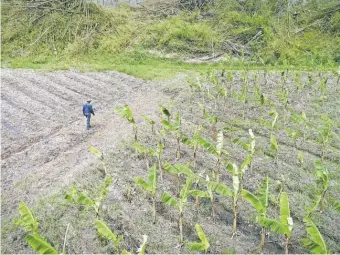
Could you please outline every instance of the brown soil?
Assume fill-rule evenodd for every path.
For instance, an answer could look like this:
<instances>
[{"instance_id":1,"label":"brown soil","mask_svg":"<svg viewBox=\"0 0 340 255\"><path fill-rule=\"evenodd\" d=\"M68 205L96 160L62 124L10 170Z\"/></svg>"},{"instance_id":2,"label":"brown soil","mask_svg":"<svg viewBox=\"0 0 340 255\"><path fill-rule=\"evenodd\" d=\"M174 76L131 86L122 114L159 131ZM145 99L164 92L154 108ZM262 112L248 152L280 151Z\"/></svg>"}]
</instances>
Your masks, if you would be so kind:
<instances>
[{"instance_id":1,"label":"brown soil","mask_svg":"<svg viewBox=\"0 0 340 255\"><path fill-rule=\"evenodd\" d=\"M200 94L192 94L185 84L186 77L182 74L173 80L164 82L148 82L115 72L95 72L81 73L69 71L50 72L1 69L1 137L2 177L1 181L2 249L3 253L28 253L32 250L25 244L23 231L13 227L9 220L18 215L17 210L20 200L25 200L34 211L38 219L43 233L54 246L61 250L66 227L70 223L70 231L66 247L68 253L104 253L115 252L109 244L99 242L93 224L94 217L90 210L65 203L61 192L74 182L84 189L89 189L92 196L103 178L98 170L99 162L88 150L88 146L95 146L105 154L109 173L115 180L103 205L102 217L112 229L124 236L124 245L129 250L136 250L143 234L147 234L149 238L147 252L152 253L189 253L187 249L178 245L177 213L174 209L157 201L157 225L151 223L151 201L148 196L133 184L132 179L137 176L147 177L144 160L130 147L132 140L132 126L113 113L113 107L128 103L136 117L141 143L154 148L157 142L149 132L150 128L139 116L144 113L158 122L159 118L158 104L171 105L171 113L180 111L182 115L183 133L190 136L197 124L203 124L207 129L202 136L210 138L211 125L203 119L198 103L202 103ZM305 253L298 240L306 235L302 220L305 212L305 206L310 204L316 187L313 163L320 155L319 146L315 141L315 130L308 133L308 142L298 142L298 149L304 153L305 163L301 168L298 164L292 141L282 132L277 134L280 146L279 163L277 167L266 153L268 149L268 130L253 125L258 120L258 110L251 96L246 113L246 121L240 121L241 105L231 98L223 108L221 103L215 110L213 100L206 101L207 108L220 116L219 129L226 126L234 132L225 132L225 144L231 160L240 163L244 157L244 153L240 147L230 142L231 138L239 137L248 138L247 130L251 127L255 132L258 151L254 163L255 175L245 179L245 188L254 191L267 173L272 180L271 193L276 196L278 187L275 181L285 179L285 189L289 194L294 227L293 237L289 248L291 253ZM194 225L201 224L211 244L210 253L257 253L260 239L260 229L255 223L255 212L248 203L240 200L238 234L231 240L231 231L233 216L231 199L216 196L216 219L211 218L210 202L202 198L199 214L194 207L194 202L191 198L184 213L184 240L197 241ZM339 222L340 218L331 208L318 215L317 225L334 252L339 252L340 233L335 222ZM305 90L305 97L292 93L290 104L296 111L304 110L311 119L317 118L314 108L315 90ZM340 160L339 141L334 140L326 158L333 180L329 194L339 198L339 190L336 186L340 178L335 174ZM330 88L329 98L318 111L327 113L336 121L340 121L336 111L339 104L336 98L337 88L332 79ZM266 240L264 253L283 253L283 237L271 233ZM91 98L97 115L92 118L92 130L85 130L85 120L81 113L82 103ZM214 166L216 160L199 148L198 155L198 171L207 171ZM274 91L280 74L272 73L267 85L262 88L266 96L275 102L279 101ZM167 138L163 157L171 163L175 163L175 139ZM166 190L175 194L176 188L173 177L165 174L164 184L159 187L158 201L161 192ZM192 158L192 150L182 145L180 162L185 163ZM222 169L221 180L231 187L231 176ZM233 86L234 93L240 91L240 75L236 74ZM277 207L269 211L269 216L278 218ZM250 89L249 95L254 95L254 90ZM339 133L339 127L335 127L335 132ZM161 127L156 124L156 131Z\"/></svg>"}]
</instances>

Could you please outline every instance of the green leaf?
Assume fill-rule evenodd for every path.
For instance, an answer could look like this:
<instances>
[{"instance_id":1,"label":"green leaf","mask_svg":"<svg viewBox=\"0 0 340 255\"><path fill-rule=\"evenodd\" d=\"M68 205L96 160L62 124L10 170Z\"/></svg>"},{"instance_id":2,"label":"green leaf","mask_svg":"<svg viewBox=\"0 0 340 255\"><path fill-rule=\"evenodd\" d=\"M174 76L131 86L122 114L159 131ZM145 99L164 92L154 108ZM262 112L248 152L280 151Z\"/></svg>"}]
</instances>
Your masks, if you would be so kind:
<instances>
[{"instance_id":1,"label":"green leaf","mask_svg":"<svg viewBox=\"0 0 340 255\"><path fill-rule=\"evenodd\" d=\"M179 175L180 174L185 174L187 176L194 177L195 175L192 171L191 169L186 166L181 164L177 164L173 165L170 164L166 161L165 161L163 166L165 170L169 172L170 173Z\"/></svg>"},{"instance_id":2,"label":"green leaf","mask_svg":"<svg viewBox=\"0 0 340 255\"><path fill-rule=\"evenodd\" d=\"M85 194L86 193L81 192L78 198L77 197L77 202L81 204L86 205L91 207L94 206L94 201Z\"/></svg>"},{"instance_id":3,"label":"green leaf","mask_svg":"<svg viewBox=\"0 0 340 255\"><path fill-rule=\"evenodd\" d=\"M93 146L90 146L88 149L88 151L95 155L96 156L100 159L103 160L104 158L104 156L102 152Z\"/></svg>"},{"instance_id":4,"label":"green leaf","mask_svg":"<svg viewBox=\"0 0 340 255\"><path fill-rule=\"evenodd\" d=\"M200 136L197 136L197 140L198 142L202 147L202 148L206 150L213 155L217 155L217 152L214 145L205 139Z\"/></svg>"},{"instance_id":5,"label":"green leaf","mask_svg":"<svg viewBox=\"0 0 340 255\"><path fill-rule=\"evenodd\" d=\"M278 152L278 144L276 138L272 133L270 136L271 149L277 152Z\"/></svg>"},{"instance_id":6,"label":"green leaf","mask_svg":"<svg viewBox=\"0 0 340 255\"><path fill-rule=\"evenodd\" d=\"M132 145L132 147L138 151L140 153L144 153L144 154L148 153L148 149L140 144L136 142L135 141Z\"/></svg>"},{"instance_id":7,"label":"green leaf","mask_svg":"<svg viewBox=\"0 0 340 255\"><path fill-rule=\"evenodd\" d=\"M141 245L140 246L137 251L139 253L137 254L144 255L145 253L147 241L148 236L147 235L143 235L143 241Z\"/></svg>"},{"instance_id":8,"label":"green leaf","mask_svg":"<svg viewBox=\"0 0 340 255\"><path fill-rule=\"evenodd\" d=\"M112 182L112 177L110 176L106 178L105 179L103 185L100 187L99 192L100 200L105 196L108 194L109 190L110 189L108 189Z\"/></svg>"},{"instance_id":9,"label":"green leaf","mask_svg":"<svg viewBox=\"0 0 340 255\"><path fill-rule=\"evenodd\" d=\"M143 179L140 177L136 177L133 179L135 183L145 190L151 192L153 191L152 186Z\"/></svg>"},{"instance_id":10,"label":"green leaf","mask_svg":"<svg viewBox=\"0 0 340 255\"><path fill-rule=\"evenodd\" d=\"M196 190L190 190L189 192L189 196L190 195L195 197L208 198L210 197L209 193L205 192L206 191Z\"/></svg>"},{"instance_id":11,"label":"green leaf","mask_svg":"<svg viewBox=\"0 0 340 255\"><path fill-rule=\"evenodd\" d=\"M260 218L259 223L266 228L269 229L274 232L281 234L286 234L286 227L283 225L278 221L274 219L262 218Z\"/></svg>"},{"instance_id":12,"label":"green leaf","mask_svg":"<svg viewBox=\"0 0 340 255\"><path fill-rule=\"evenodd\" d=\"M182 187L180 191L180 197L182 201L186 201L188 196L189 196L189 192L191 188L193 181L193 179L189 177L186 180L186 182Z\"/></svg>"},{"instance_id":13,"label":"green leaf","mask_svg":"<svg viewBox=\"0 0 340 255\"><path fill-rule=\"evenodd\" d=\"M261 203L265 209L268 207L269 203L268 204L269 196L269 178L267 175L266 177L262 182L258 193L259 193L258 197Z\"/></svg>"},{"instance_id":14,"label":"green leaf","mask_svg":"<svg viewBox=\"0 0 340 255\"><path fill-rule=\"evenodd\" d=\"M280 196L280 221L282 225L286 227L286 233L283 234L285 234L289 237L290 237L293 225L293 222L291 217L290 216L290 211L289 204L288 195L286 192L282 192Z\"/></svg>"},{"instance_id":15,"label":"green leaf","mask_svg":"<svg viewBox=\"0 0 340 255\"><path fill-rule=\"evenodd\" d=\"M155 123L155 121L151 119L151 118L147 116L142 114L141 117L147 122L151 125L154 125Z\"/></svg>"},{"instance_id":16,"label":"green leaf","mask_svg":"<svg viewBox=\"0 0 340 255\"><path fill-rule=\"evenodd\" d=\"M265 209L258 197L257 197L252 193L251 192L244 189L241 192L242 197L250 203L251 203L254 208L255 208L258 213L263 213Z\"/></svg>"},{"instance_id":17,"label":"green leaf","mask_svg":"<svg viewBox=\"0 0 340 255\"><path fill-rule=\"evenodd\" d=\"M167 192L163 192L161 199L162 202L174 207L178 207L178 202L172 195Z\"/></svg>"},{"instance_id":18,"label":"green leaf","mask_svg":"<svg viewBox=\"0 0 340 255\"><path fill-rule=\"evenodd\" d=\"M217 138L216 151L218 155L221 155L223 146L223 131L220 131L217 136Z\"/></svg>"},{"instance_id":19,"label":"green leaf","mask_svg":"<svg viewBox=\"0 0 340 255\"><path fill-rule=\"evenodd\" d=\"M212 192L216 192L216 193L226 197L231 197L233 194L233 192L224 184L218 182L208 181L204 183Z\"/></svg>"},{"instance_id":20,"label":"green leaf","mask_svg":"<svg viewBox=\"0 0 340 255\"><path fill-rule=\"evenodd\" d=\"M135 122L133 115L133 114L130 107L126 104L122 107L115 107L114 109L115 113L119 115L123 118L127 119L130 123L134 124Z\"/></svg>"},{"instance_id":21,"label":"green leaf","mask_svg":"<svg viewBox=\"0 0 340 255\"><path fill-rule=\"evenodd\" d=\"M40 236L37 234L30 234L26 236L25 239L30 246L31 246L33 250L38 252L41 254L58 254L58 251L52 247L49 243Z\"/></svg>"},{"instance_id":22,"label":"green leaf","mask_svg":"<svg viewBox=\"0 0 340 255\"><path fill-rule=\"evenodd\" d=\"M18 220L15 222L19 225L20 225L25 228L26 231L32 231L36 233L38 232L38 228L39 222L34 218L33 214L24 201L21 201L19 207L19 212L22 218L22 220Z\"/></svg>"},{"instance_id":23,"label":"green leaf","mask_svg":"<svg viewBox=\"0 0 340 255\"><path fill-rule=\"evenodd\" d=\"M168 119L171 115L168 109L162 106L163 105L158 105L158 106L162 113L168 117Z\"/></svg>"},{"instance_id":24,"label":"green leaf","mask_svg":"<svg viewBox=\"0 0 340 255\"><path fill-rule=\"evenodd\" d=\"M311 253L316 254L328 254L329 252L327 248L326 244L321 234L316 226L309 217L305 217L303 220L306 226L307 233L309 237L305 239L304 238L302 242L304 247L308 249Z\"/></svg>"},{"instance_id":25,"label":"green leaf","mask_svg":"<svg viewBox=\"0 0 340 255\"><path fill-rule=\"evenodd\" d=\"M114 245L115 248L118 248L119 243L122 241L122 236L119 236L119 237L111 231L109 227L102 221L98 220L95 220L95 225L100 236L104 237L107 239L112 241Z\"/></svg>"},{"instance_id":26,"label":"green leaf","mask_svg":"<svg viewBox=\"0 0 340 255\"><path fill-rule=\"evenodd\" d=\"M149 174L148 179L149 177L149 182L152 188L152 193L154 194L156 192L157 182L156 168L156 164L154 164L149 170Z\"/></svg>"},{"instance_id":27,"label":"green leaf","mask_svg":"<svg viewBox=\"0 0 340 255\"><path fill-rule=\"evenodd\" d=\"M196 224L195 227L196 231L198 236L201 241L200 243L196 242L188 243L188 246L190 250L195 251L204 251L206 252L210 246L210 245L201 226L198 224Z\"/></svg>"}]
</instances>

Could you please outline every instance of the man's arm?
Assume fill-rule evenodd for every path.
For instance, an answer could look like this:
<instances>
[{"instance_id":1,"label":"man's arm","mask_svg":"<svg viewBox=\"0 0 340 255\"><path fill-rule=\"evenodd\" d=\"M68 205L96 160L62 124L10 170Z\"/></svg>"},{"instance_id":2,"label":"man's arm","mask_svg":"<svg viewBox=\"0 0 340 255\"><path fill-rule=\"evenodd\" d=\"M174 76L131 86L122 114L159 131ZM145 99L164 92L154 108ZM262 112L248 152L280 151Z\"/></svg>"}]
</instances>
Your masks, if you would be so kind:
<instances>
[{"instance_id":1,"label":"man's arm","mask_svg":"<svg viewBox=\"0 0 340 255\"><path fill-rule=\"evenodd\" d=\"M93 109L92 104L90 107L92 108L90 109L92 114L95 115Z\"/></svg>"},{"instance_id":2,"label":"man's arm","mask_svg":"<svg viewBox=\"0 0 340 255\"><path fill-rule=\"evenodd\" d=\"M85 105L83 105L83 114L85 117Z\"/></svg>"}]
</instances>

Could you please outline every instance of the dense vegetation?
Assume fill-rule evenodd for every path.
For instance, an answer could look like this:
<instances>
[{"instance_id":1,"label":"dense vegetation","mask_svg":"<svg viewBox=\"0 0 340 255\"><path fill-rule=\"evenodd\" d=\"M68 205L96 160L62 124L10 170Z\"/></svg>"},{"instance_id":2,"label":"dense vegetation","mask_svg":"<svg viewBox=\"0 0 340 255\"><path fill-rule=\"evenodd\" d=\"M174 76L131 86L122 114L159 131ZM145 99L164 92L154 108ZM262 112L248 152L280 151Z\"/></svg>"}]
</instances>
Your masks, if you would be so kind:
<instances>
[{"instance_id":1,"label":"dense vegetation","mask_svg":"<svg viewBox=\"0 0 340 255\"><path fill-rule=\"evenodd\" d=\"M279 0L249 1L234 0L230 1L152 1L145 1L144 5L138 6L120 5L114 8L109 8L84 0L60 1L3 1L1 5L2 11L2 65L13 67L54 68L66 68L82 66L91 69L118 69L129 73L121 65L128 69L127 65L146 65L165 64L172 67L179 64L174 61L164 61L164 56L180 60L205 56L212 58L223 55L236 66L241 62L254 66L263 65L281 66L292 65L299 67L305 66L314 68L321 65L331 67L339 65L340 61L340 4L335 0L322 1L318 0L300 1Z\"/></svg>"}]
</instances>

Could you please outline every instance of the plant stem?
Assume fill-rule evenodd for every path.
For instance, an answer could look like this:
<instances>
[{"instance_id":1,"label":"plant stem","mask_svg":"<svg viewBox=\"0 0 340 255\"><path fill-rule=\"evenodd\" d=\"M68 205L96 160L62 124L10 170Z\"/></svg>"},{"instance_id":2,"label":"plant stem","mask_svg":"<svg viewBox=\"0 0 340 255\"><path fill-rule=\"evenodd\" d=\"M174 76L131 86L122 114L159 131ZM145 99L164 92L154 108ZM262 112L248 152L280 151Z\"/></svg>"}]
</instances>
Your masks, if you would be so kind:
<instances>
[{"instance_id":1,"label":"plant stem","mask_svg":"<svg viewBox=\"0 0 340 255\"><path fill-rule=\"evenodd\" d=\"M265 228L262 228L261 233L261 237L260 246L262 252L264 248L265 238Z\"/></svg>"},{"instance_id":2,"label":"plant stem","mask_svg":"<svg viewBox=\"0 0 340 255\"><path fill-rule=\"evenodd\" d=\"M182 219L183 215L182 211L180 211L179 214L179 222L180 238L180 243L183 243L183 217Z\"/></svg>"},{"instance_id":3,"label":"plant stem","mask_svg":"<svg viewBox=\"0 0 340 255\"><path fill-rule=\"evenodd\" d=\"M155 196L153 196L153 216L152 214L153 218L153 224L157 223L156 222L156 204L155 201L156 203L155 199L156 201Z\"/></svg>"},{"instance_id":4,"label":"plant stem","mask_svg":"<svg viewBox=\"0 0 340 255\"><path fill-rule=\"evenodd\" d=\"M288 247L289 242L289 238L286 237L285 248L285 254L288 255L289 254Z\"/></svg>"},{"instance_id":5,"label":"plant stem","mask_svg":"<svg viewBox=\"0 0 340 255\"><path fill-rule=\"evenodd\" d=\"M233 225L232 229L233 237L236 233L237 229L237 198L236 201L235 200L233 208L234 210L234 214Z\"/></svg>"},{"instance_id":6,"label":"plant stem","mask_svg":"<svg viewBox=\"0 0 340 255\"><path fill-rule=\"evenodd\" d=\"M214 202L214 198L212 195L210 199L211 200L211 204L212 214L213 220L215 217L215 211Z\"/></svg>"}]
</instances>

